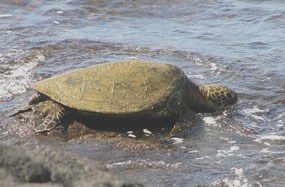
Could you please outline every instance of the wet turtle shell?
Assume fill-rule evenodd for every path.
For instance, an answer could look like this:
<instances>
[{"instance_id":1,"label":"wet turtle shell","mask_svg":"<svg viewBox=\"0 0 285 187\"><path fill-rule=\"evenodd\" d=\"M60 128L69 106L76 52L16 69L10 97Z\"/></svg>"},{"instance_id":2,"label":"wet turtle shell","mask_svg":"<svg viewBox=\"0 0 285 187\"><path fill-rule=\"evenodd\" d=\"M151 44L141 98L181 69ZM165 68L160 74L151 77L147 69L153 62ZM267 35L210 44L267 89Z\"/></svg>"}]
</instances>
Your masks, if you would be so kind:
<instances>
[{"instance_id":1,"label":"wet turtle shell","mask_svg":"<svg viewBox=\"0 0 285 187\"><path fill-rule=\"evenodd\" d=\"M120 62L100 64L66 73L38 82L32 86L32 88L49 97L53 100L61 104L70 108L85 112L102 114L107 115L119 115L159 117L165 117L179 115L182 109L182 104L185 100L185 90L189 81L182 71L182 70L172 65L166 64L138 61L127 62Z\"/></svg>"}]
</instances>

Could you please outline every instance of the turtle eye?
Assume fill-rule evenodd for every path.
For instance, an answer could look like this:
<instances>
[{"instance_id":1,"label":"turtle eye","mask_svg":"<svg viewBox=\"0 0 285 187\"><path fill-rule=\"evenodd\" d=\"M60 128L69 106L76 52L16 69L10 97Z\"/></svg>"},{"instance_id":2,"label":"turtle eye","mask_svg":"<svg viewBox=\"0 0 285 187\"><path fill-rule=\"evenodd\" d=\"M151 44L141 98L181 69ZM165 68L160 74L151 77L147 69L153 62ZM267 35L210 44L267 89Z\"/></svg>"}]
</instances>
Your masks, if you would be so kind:
<instances>
[{"instance_id":1,"label":"turtle eye","mask_svg":"<svg viewBox=\"0 0 285 187\"><path fill-rule=\"evenodd\" d=\"M227 93L225 94L227 98L232 99L232 95L229 93Z\"/></svg>"}]
</instances>

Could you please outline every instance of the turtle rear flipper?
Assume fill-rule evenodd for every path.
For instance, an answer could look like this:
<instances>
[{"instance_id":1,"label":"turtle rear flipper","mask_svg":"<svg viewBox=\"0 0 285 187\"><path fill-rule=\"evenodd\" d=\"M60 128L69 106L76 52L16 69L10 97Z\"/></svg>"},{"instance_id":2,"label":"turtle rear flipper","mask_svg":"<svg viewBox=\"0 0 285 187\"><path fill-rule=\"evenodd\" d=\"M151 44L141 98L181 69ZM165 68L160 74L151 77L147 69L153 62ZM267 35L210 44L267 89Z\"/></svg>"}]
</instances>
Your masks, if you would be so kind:
<instances>
[{"instance_id":1,"label":"turtle rear flipper","mask_svg":"<svg viewBox=\"0 0 285 187\"><path fill-rule=\"evenodd\" d=\"M38 124L35 125L35 128L34 128L37 133L42 132L46 132L50 131L59 125L60 125L61 122L63 117L67 114L67 111L65 107L51 100L47 100L49 101L45 101L33 107L32 108L34 112L34 113L38 113L39 117L42 118L42 123Z\"/></svg>"},{"instance_id":2,"label":"turtle rear flipper","mask_svg":"<svg viewBox=\"0 0 285 187\"><path fill-rule=\"evenodd\" d=\"M18 106L14 108L9 112L4 116L11 117L12 117L24 112L31 110L31 105L26 104L28 103L25 103L21 104Z\"/></svg>"}]
</instances>

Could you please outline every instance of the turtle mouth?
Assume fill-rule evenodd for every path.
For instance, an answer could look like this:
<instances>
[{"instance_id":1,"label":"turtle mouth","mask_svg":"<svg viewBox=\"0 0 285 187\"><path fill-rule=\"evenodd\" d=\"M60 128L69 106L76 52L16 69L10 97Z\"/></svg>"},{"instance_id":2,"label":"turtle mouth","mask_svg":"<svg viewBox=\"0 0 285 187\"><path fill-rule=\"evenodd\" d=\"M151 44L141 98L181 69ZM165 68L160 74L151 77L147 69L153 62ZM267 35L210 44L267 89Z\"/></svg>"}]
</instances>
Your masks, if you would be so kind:
<instances>
[{"instance_id":1,"label":"turtle mouth","mask_svg":"<svg viewBox=\"0 0 285 187\"><path fill-rule=\"evenodd\" d=\"M227 92L226 96L228 99L228 101L229 105L233 105L237 103L238 99L238 96L236 92L232 91L228 93Z\"/></svg>"}]
</instances>

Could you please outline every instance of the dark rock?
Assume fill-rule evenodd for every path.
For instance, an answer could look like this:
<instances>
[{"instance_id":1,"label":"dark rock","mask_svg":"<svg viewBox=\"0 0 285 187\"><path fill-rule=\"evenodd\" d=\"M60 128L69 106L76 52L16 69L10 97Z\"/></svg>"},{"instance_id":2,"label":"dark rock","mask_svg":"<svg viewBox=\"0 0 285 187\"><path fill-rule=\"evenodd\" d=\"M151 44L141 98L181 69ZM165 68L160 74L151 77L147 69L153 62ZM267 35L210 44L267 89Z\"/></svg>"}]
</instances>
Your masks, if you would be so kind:
<instances>
[{"instance_id":1,"label":"dark rock","mask_svg":"<svg viewBox=\"0 0 285 187\"><path fill-rule=\"evenodd\" d=\"M81 158L55 151L48 147L40 147L34 148L27 146L15 146L11 147L0 145L0 187L19 186L33 186L40 187L53 186L51 187L60 186L69 187L78 186L83 187L96 186L120 187L141 187L142 185L133 183L108 172L99 164L92 160L85 158Z\"/></svg>"}]
</instances>

